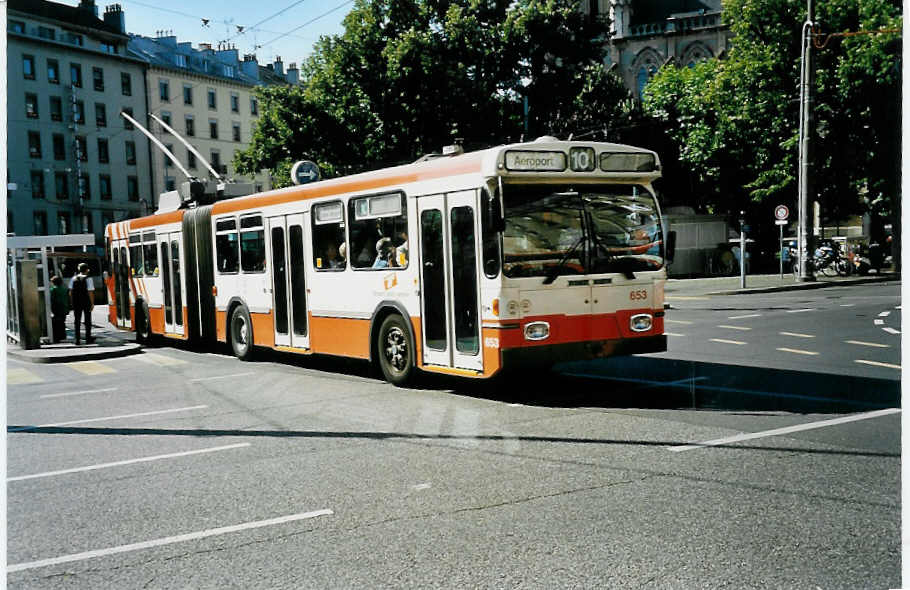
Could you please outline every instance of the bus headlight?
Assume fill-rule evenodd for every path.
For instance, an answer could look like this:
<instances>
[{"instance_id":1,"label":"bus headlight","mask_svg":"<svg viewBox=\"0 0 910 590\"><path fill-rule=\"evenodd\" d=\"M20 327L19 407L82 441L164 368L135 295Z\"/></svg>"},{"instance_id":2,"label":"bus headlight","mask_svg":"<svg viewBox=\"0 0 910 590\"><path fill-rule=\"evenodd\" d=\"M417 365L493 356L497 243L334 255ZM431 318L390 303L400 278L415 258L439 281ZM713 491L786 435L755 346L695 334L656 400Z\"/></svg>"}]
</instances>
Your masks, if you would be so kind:
<instances>
[{"instance_id":1,"label":"bus headlight","mask_svg":"<svg viewBox=\"0 0 910 590\"><path fill-rule=\"evenodd\" d=\"M543 340L549 337L550 327L547 322L539 321L527 324L524 329L525 338L526 340L535 341Z\"/></svg>"},{"instance_id":2,"label":"bus headlight","mask_svg":"<svg viewBox=\"0 0 910 590\"><path fill-rule=\"evenodd\" d=\"M637 314L630 317L630 329L635 332L642 332L650 330L652 326L652 318L651 314Z\"/></svg>"}]
</instances>

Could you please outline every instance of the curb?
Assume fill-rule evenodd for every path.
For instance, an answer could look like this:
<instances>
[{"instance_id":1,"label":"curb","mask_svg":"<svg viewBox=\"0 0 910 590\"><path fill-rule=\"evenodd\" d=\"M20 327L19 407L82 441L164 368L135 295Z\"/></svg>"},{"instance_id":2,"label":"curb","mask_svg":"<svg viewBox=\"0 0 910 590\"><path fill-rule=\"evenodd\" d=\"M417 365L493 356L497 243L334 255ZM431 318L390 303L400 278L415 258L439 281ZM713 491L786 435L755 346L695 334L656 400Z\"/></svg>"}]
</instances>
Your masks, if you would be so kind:
<instances>
[{"instance_id":1,"label":"curb","mask_svg":"<svg viewBox=\"0 0 910 590\"><path fill-rule=\"evenodd\" d=\"M847 286L874 283L898 281L902 278L898 275L888 275L879 277L869 277L861 279L850 279L839 281L805 282L788 285L750 288L718 291L703 293L706 296L716 296L746 294L754 294L817 289L842 286Z\"/></svg>"},{"instance_id":2,"label":"curb","mask_svg":"<svg viewBox=\"0 0 910 590\"><path fill-rule=\"evenodd\" d=\"M93 360L101 360L126 356L142 352L142 347L138 344L125 342L114 347L109 346L97 349L78 349L68 350L36 349L26 350L8 345L7 352L8 356L24 361L34 363L63 363Z\"/></svg>"}]
</instances>

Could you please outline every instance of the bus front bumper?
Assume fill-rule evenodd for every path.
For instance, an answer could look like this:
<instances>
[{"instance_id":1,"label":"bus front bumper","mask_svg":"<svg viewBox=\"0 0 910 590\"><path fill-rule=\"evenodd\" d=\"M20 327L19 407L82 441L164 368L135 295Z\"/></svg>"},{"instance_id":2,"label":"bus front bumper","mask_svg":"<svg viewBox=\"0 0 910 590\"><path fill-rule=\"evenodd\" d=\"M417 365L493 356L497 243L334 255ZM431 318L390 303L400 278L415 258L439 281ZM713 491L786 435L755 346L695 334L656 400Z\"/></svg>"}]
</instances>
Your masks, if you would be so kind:
<instances>
[{"instance_id":1,"label":"bus front bumper","mask_svg":"<svg viewBox=\"0 0 910 590\"><path fill-rule=\"evenodd\" d=\"M560 362L579 360L587 360L606 357L663 352L667 351L667 335L663 335L611 340L603 340L522 347L502 350L503 368L513 368L517 366L547 366Z\"/></svg>"}]
</instances>

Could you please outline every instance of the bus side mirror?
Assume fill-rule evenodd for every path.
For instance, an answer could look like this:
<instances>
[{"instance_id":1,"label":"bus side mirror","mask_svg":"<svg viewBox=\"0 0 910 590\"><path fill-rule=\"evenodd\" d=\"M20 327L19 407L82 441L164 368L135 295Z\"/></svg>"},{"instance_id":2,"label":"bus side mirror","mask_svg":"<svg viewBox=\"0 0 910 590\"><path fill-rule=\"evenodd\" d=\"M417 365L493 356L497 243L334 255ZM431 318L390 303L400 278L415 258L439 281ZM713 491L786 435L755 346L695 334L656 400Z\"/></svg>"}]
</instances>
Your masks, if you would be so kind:
<instances>
[{"instance_id":1,"label":"bus side mirror","mask_svg":"<svg viewBox=\"0 0 910 590\"><path fill-rule=\"evenodd\" d=\"M666 253L665 257L668 262L672 262L674 258L675 254L676 244L676 239L677 235L675 231L668 231L667 236Z\"/></svg>"}]
</instances>

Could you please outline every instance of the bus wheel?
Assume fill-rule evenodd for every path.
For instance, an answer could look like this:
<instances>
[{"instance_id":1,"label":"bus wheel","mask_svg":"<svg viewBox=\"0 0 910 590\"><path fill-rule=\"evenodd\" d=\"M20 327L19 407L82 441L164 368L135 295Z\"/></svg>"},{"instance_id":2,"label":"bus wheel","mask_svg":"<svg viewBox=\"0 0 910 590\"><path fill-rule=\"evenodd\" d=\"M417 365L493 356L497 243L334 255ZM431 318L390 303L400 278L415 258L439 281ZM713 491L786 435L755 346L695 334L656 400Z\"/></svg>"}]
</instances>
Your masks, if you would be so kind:
<instances>
[{"instance_id":1,"label":"bus wheel","mask_svg":"<svg viewBox=\"0 0 910 590\"><path fill-rule=\"evenodd\" d=\"M414 355L408 326L401 316L393 314L385 318L380 327L377 338L377 348L379 365L386 380L396 386L403 386L412 378L414 371Z\"/></svg>"},{"instance_id":2,"label":"bus wheel","mask_svg":"<svg viewBox=\"0 0 910 590\"><path fill-rule=\"evenodd\" d=\"M136 306L135 314L136 322L136 339L138 343L147 344L151 342L153 335L150 321L150 317L147 305L143 301Z\"/></svg>"},{"instance_id":3,"label":"bus wheel","mask_svg":"<svg viewBox=\"0 0 910 590\"><path fill-rule=\"evenodd\" d=\"M252 326L248 310L243 305L239 305L233 311L230 322L230 342L234 353L237 358L244 361L248 361L252 359L253 353L253 339Z\"/></svg>"}]
</instances>

